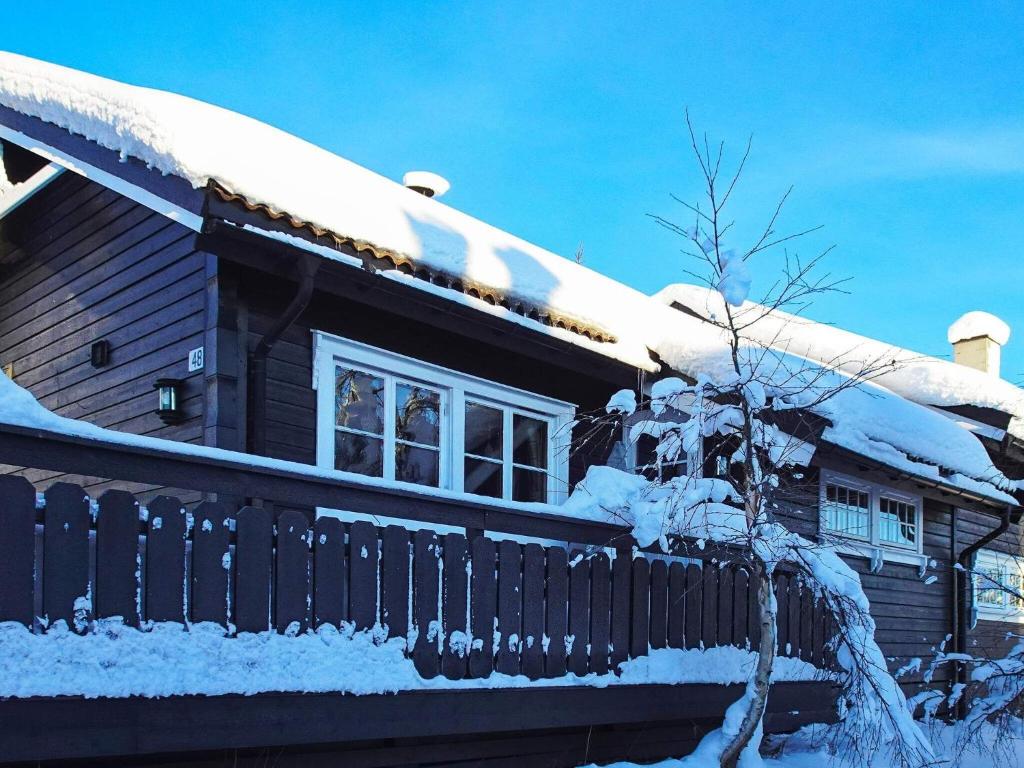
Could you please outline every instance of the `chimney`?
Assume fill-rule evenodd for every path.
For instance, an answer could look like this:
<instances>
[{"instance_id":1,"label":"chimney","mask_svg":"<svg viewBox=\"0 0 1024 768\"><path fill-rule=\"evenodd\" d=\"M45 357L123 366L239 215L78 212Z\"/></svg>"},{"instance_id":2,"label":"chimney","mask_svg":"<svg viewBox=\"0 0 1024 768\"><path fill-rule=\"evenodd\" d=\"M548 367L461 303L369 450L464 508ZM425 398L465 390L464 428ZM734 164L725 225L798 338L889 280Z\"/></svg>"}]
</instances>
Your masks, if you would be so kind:
<instances>
[{"instance_id":1,"label":"chimney","mask_svg":"<svg viewBox=\"0 0 1024 768\"><path fill-rule=\"evenodd\" d=\"M997 377L1000 373L1000 357L1001 347L1006 344L1010 336L1010 328L1004 321L989 313L978 311L972 311L963 315L949 327L947 337L953 348L955 362Z\"/></svg>"},{"instance_id":2,"label":"chimney","mask_svg":"<svg viewBox=\"0 0 1024 768\"><path fill-rule=\"evenodd\" d=\"M403 185L408 188L427 197L442 197L450 188L450 183L438 174L424 171L410 171L403 175Z\"/></svg>"}]
</instances>

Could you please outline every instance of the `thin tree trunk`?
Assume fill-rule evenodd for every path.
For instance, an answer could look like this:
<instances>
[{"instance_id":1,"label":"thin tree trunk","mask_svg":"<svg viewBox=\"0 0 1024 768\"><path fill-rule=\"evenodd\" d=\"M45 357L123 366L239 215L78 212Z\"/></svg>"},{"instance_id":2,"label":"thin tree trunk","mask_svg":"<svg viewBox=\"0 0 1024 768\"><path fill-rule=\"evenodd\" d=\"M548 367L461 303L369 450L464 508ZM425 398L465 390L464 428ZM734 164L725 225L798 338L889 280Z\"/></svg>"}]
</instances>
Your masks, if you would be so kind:
<instances>
[{"instance_id":1,"label":"thin tree trunk","mask_svg":"<svg viewBox=\"0 0 1024 768\"><path fill-rule=\"evenodd\" d=\"M776 610L773 589L773 581L760 560L755 560L754 570L758 585L757 593L761 633L758 651L758 660L753 679L753 694L750 698L748 708L737 734L723 752L720 761L721 768L736 768L740 756L757 731L765 712L776 652L777 640Z\"/></svg>"}]
</instances>

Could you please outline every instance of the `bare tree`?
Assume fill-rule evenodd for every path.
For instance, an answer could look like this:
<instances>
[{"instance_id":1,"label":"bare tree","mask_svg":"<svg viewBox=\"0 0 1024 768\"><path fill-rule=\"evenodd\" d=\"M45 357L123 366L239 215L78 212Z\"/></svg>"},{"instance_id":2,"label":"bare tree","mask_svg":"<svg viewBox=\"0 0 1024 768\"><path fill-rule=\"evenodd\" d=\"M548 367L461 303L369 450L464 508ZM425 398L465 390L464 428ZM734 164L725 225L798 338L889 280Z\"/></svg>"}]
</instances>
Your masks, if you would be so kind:
<instances>
[{"instance_id":1,"label":"bare tree","mask_svg":"<svg viewBox=\"0 0 1024 768\"><path fill-rule=\"evenodd\" d=\"M631 436L644 435L657 439L650 484L642 489L624 480L621 498L602 497L601 507L632 525L637 539L643 545L685 537L704 546L709 542L744 560L756 587L760 635L756 665L743 696L729 709L722 728L703 741L699 749L715 757L723 768L756 763L779 642L773 576L779 564L795 570L820 597L836 621L832 645L844 682L845 728L847 750L863 744L887 742L894 753L894 764L922 765L931 759L930 745L914 721L874 639L874 624L858 578L826 542L811 542L778 523L776 511L791 500L801 480L807 445L798 435L812 433L815 410L892 368L891 357L853 363L846 355L818 363L787 353L782 333L755 339L754 327L781 310L800 312L819 294L840 289L842 280L816 273L828 248L806 261L787 253L787 245L818 228L780 234L776 228L789 192L777 203L765 226L749 247L733 250L724 245L734 225L725 214L750 154L750 142L732 174L723 174L724 144L713 147L704 136L699 139L686 115L692 148L702 175L705 198L698 204L676 199L693 218L688 227L657 216L656 222L685 239L685 252L698 265L686 273L707 287L709 307L705 319L721 340L721 359L705 361L710 372L655 382L650 397L637 402L630 390L616 393L607 410L628 424ZM751 260L769 252L782 253L781 275L757 303L749 302ZM715 477L704 477L699 456L705 465L717 458L723 468ZM573 496L586 504L586 480ZM666 468L685 467L683 472L665 473Z\"/></svg>"}]
</instances>

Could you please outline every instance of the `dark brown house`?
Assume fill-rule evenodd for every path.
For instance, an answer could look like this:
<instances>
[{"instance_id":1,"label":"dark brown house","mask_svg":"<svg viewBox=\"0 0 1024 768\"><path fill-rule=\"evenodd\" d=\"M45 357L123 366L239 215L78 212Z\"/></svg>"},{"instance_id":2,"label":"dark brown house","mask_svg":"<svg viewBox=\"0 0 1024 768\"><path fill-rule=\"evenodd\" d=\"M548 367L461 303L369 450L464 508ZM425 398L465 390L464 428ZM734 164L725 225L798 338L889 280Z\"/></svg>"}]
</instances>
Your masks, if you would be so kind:
<instances>
[{"instance_id":1,"label":"dark brown house","mask_svg":"<svg viewBox=\"0 0 1024 768\"><path fill-rule=\"evenodd\" d=\"M284 196L254 196L286 163L240 180L211 172L217 151L177 158L159 154L160 138L190 140L208 130L228 175L250 139L222 135L231 125L274 140L300 142L252 121L170 95L149 109L154 141L131 144L116 121L90 118L89 100L113 99L131 88L58 69L53 94L0 93L0 359L6 374L53 413L114 430L347 472L344 481L314 479L285 464L240 465L237 455L174 460L158 451L0 425L0 461L43 491L57 481L78 484L95 500L111 489L130 492L153 513L158 495L173 494L205 521L257 506L279 520L272 567L268 521L265 577L274 579L261 627L319 622L319 553L305 545L299 602L290 603L281 516L297 514L327 536L313 509L343 508L346 606L337 617L370 627L389 610L388 576L366 596L357 585L356 537L369 534L387 561L389 524L424 529L396 547L416 548L431 529L456 537L443 557L486 558L487 531L586 546L624 535L612 526L576 524L556 510L591 464L638 464L622 434L587 435L577 416L602 409L612 393L624 388L646 392L657 378L694 372L673 369L617 318L656 302L427 198L437 179L413 176L409 190L305 144L288 161L332 157L324 168L296 166ZM346 759L350 765L547 764L678 755L723 708L727 694L656 685L649 690L527 689L491 694L451 691L372 697L301 695L124 700L16 699L0 700L0 760L74 757L165 760L237 758ZM848 538L847 559L862 575L885 651L911 694L934 652L994 643L1024 620L1024 607L956 578L982 545L981 569L1007 580L1021 557L1020 508L988 483L959 481L962 473L928 457L900 455L923 472L829 440L827 430L814 440L810 479L818 493L779 515L812 539L825 527ZM714 579L714 595L739 595L746 576L693 575L682 562L597 558L583 581L551 581L557 553L514 543L516 588L502 573L507 541L500 542L492 621L525 636L532 620L548 635L585 633L558 661L528 649L484 659L485 669L535 676L596 672L653 648L748 641L740 603L683 601L686 578ZM1019 430L1024 397L993 375L990 387L959 403L937 402L893 389L908 405L970 434L1007 478L1024 477ZM785 653L816 661L816 608L795 592L782 616ZM450 652L414 657L423 674L474 677ZM66 566L93 585L107 566L102 543ZM188 739L165 728L141 729L139 718L223 726ZM418 617L420 594L439 594L414 563L402 599ZM45 585L30 594L36 614L60 615L60 595ZM337 199L294 211L284 201L320 200L328 172L337 172ZM700 308L677 298L660 308L698 329ZM798 693L779 695L775 728L793 727ZM477 600L477 581L464 575L439 587ZM41 718L64 735L46 742L29 734ZM0 64L31 76L41 64L11 57ZM422 713L435 704L457 713L458 726ZM223 539L224 553L241 548L242 522ZM228 623L223 599L201 617ZM829 709L823 699L805 708L807 720ZM956 364L934 361L946 376L957 376ZM967 339L991 353L990 338ZM231 590L249 577L234 569ZM206 573L195 559L190 578Z\"/></svg>"}]
</instances>

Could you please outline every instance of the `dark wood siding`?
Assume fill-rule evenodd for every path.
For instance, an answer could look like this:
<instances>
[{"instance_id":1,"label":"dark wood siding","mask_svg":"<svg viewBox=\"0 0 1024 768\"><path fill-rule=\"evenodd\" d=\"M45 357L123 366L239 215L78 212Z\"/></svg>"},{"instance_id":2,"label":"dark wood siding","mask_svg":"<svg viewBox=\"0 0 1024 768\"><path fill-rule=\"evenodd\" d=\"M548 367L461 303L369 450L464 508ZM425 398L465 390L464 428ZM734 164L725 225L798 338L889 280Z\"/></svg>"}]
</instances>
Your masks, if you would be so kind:
<instances>
[{"instance_id":1,"label":"dark wood siding","mask_svg":"<svg viewBox=\"0 0 1024 768\"><path fill-rule=\"evenodd\" d=\"M201 442L204 389L201 372L187 374L187 351L204 344L205 257L194 250L194 235L186 228L110 190L67 171L3 221L0 236L0 362L13 365L14 381L34 394L43 405L56 413L129 433L158 436L188 442ZM185 379L183 405L187 418L181 425L167 426L154 414L154 381L162 375ZM110 364L96 369L90 363L90 346L99 339L110 342Z\"/></svg>"}]
</instances>

